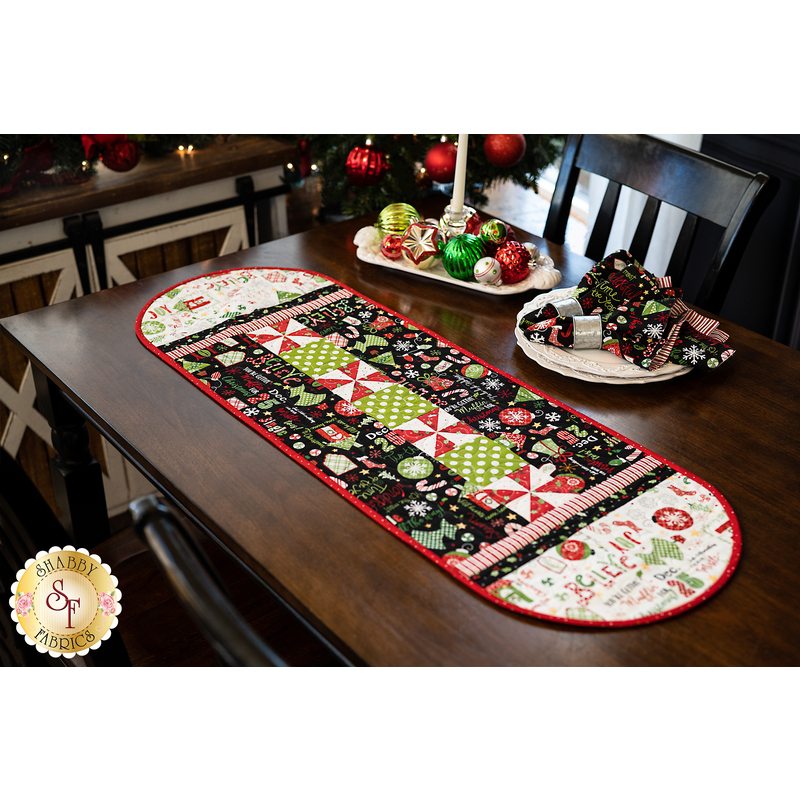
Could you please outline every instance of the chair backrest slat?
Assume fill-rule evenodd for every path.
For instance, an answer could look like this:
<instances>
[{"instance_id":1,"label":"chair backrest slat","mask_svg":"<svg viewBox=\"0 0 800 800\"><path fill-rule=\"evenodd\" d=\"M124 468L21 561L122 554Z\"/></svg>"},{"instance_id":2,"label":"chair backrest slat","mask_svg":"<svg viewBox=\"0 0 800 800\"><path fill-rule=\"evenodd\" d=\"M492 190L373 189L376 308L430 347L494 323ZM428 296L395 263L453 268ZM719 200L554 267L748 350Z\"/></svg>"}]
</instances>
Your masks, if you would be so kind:
<instances>
[{"instance_id":1,"label":"chair backrest slat","mask_svg":"<svg viewBox=\"0 0 800 800\"><path fill-rule=\"evenodd\" d=\"M606 244L608 240L615 216L622 187L619 183L610 180L586 247L586 256L598 261L604 257Z\"/></svg>"},{"instance_id":2,"label":"chair backrest slat","mask_svg":"<svg viewBox=\"0 0 800 800\"><path fill-rule=\"evenodd\" d=\"M630 246L630 251L642 264L645 260L652 238L656 224L659 210L662 202L654 197L648 197Z\"/></svg>"},{"instance_id":3,"label":"chair backrest slat","mask_svg":"<svg viewBox=\"0 0 800 800\"><path fill-rule=\"evenodd\" d=\"M699 217L692 214L687 214L674 248L665 274L673 279L673 285L680 286L683 281L691 250L693 246L699 223Z\"/></svg>"},{"instance_id":4,"label":"chair backrest slat","mask_svg":"<svg viewBox=\"0 0 800 800\"><path fill-rule=\"evenodd\" d=\"M777 191L779 181L758 172L753 178L750 184L740 198L729 224L724 231L714 257L706 273L701 286L694 300L700 306L718 310L722 305L733 281L735 270L730 268L731 264L738 265L757 222L766 206Z\"/></svg>"}]
</instances>

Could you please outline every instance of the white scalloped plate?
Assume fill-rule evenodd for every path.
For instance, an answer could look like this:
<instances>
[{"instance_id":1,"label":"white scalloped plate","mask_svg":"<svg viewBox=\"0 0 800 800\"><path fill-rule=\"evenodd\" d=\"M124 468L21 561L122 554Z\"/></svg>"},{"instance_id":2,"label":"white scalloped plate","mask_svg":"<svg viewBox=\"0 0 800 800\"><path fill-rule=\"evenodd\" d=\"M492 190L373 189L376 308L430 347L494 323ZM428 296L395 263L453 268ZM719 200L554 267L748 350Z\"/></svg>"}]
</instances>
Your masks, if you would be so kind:
<instances>
[{"instance_id":1,"label":"white scalloped plate","mask_svg":"<svg viewBox=\"0 0 800 800\"><path fill-rule=\"evenodd\" d=\"M525 338L519 326L519 322L526 314L551 302L572 296L576 286L554 290L538 296L523 306L517 316L517 325L515 332L518 344L527 356L542 366L565 376L591 382L617 384L641 384L667 380L689 372L691 367L672 364L667 364L652 372L624 360L605 350L575 350L548 345L535 343Z\"/></svg>"},{"instance_id":2,"label":"white scalloped plate","mask_svg":"<svg viewBox=\"0 0 800 800\"><path fill-rule=\"evenodd\" d=\"M374 241L374 225L359 230L354 238L354 242L357 246L357 257L365 262L417 275L452 284L475 291L500 295L509 295L522 293L532 289L537 289L538 277L533 270L529 273L528 277L516 284L507 284L496 286L458 280L450 276L446 271L440 259L436 259L431 267L424 269L411 267L401 261L394 261L385 257L380 251L378 242L377 250ZM548 256L542 257L549 260Z\"/></svg>"}]
</instances>

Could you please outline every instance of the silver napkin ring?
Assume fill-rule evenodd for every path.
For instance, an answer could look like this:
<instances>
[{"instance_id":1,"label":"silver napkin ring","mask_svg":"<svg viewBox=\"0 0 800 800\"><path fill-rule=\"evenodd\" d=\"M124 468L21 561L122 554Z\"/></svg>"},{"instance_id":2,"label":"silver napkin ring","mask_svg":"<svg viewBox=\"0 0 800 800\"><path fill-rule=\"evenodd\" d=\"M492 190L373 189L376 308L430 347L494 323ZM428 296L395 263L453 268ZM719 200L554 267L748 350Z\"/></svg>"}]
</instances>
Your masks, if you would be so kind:
<instances>
[{"instance_id":1,"label":"silver napkin ring","mask_svg":"<svg viewBox=\"0 0 800 800\"><path fill-rule=\"evenodd\" d=\"M601 349L602 345L602 321L599 315L593 316L573 316L573 349L577 350L590 349Z\"/></svg>"},{"instance_id":2,"label":"silver napkin ring","mask_svg":"<svg viewBox=\"0 0 800 800\"><path fill-rule=\"evenodd\" d=\"M583 309L578 301L573 297L566 298L554 301L550 304L557 310L559 316L568 317L572 317L583 314Z\"/></svg>"}]
</instances>

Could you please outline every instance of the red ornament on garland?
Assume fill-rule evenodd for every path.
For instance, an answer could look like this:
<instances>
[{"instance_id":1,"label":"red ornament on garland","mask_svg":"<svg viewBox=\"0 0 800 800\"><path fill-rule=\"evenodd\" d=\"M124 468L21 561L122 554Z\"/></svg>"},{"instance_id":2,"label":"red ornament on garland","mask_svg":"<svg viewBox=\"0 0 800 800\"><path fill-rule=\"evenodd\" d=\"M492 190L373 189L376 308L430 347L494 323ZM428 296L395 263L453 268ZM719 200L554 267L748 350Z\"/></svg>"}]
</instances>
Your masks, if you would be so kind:
<instances>
[{"instance_id":1,"label":"red ornament on garland","mask_svg":"<svg viewBox=\"0 0 800 800\"><path fill-rule=\"evenodd\" d=\"M500 168L507 168L515 165L521 161L526 151L526 140L523 134L488 134L484 141L484 152L489 162L494 166Z\"/></svg>"},{"instance_id":2,"label":"red ornament on garland","mask_svg":"<svg viewBox=\"0 0 800 800\"><path fill-rule=\"evenodd\" d=\"M141 148L138 142L122 141L100 151L101 152L100 159L105 166L115 171L127 171L132 169L139 163L141 156Z\"/></svg>"},{"instance_id":3,"label":"red ornament on garland","mask_svg":"<svg viewBox=\"0 0 800 800\"><path fill-rule=\"evenodd\" d=\"M503 284L514 284L520 282L528 276L530 270L529 266L531 258L530 252L519 242L507 240L497 251L494 257L500 262L502 280Z\"/></svg>"},{"instance_id":4,"label":"red ornament on garland","mask_svg":"<svg viewBox=\"0 0 800 800\"><path fill-rule=\"evenodd\" d=\"M120 134L116 135L81 135L82 142L87 159L91 159L99 153L99 157L103 164L114 171L128 171L137 165L141 157L141 146L137 143L128 140L127 135Z\"/></svg>"},{"instance_id":5,"label":"red ornament on garland","mask_svg":"<svg viewBox=\"0 0 800 800\"><path fill-rule=\"evenodd\" d=\"M370 145L353 147L346 160L346 171L351 185L362 187L378 184L389 167L384 153Z\"/></svg>"},{"instance_id":6,"label":"red ornament on garland","mask_svg":"<svg viewBox=\"0 0 800 800\"><path fill-rule=\"evenodd\" d=\"M440 183L450 183L454 182L457 150L457 146L451 142L440 142L430 148L425 157L424 166L427 173L434 180Z\"/></svg>"}]
</instances>

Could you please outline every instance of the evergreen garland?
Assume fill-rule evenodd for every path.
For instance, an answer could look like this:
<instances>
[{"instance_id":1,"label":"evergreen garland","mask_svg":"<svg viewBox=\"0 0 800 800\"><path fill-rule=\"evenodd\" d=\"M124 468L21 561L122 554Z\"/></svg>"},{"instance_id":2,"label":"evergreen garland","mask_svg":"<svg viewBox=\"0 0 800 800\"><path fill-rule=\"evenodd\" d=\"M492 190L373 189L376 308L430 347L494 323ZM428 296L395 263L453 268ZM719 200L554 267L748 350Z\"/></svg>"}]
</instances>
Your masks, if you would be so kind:
<instances>
[{"instance_id":1,"label":"evergreen garland","mask_svg":"<svg viewBox=\"0 0 800 800\"><path fill-rule=\"evenodd\" d=\"M352 134L322 135L310 134L302 137L308 144L321 179L321 197L324 208L340 209L344 214L353 216L375 211L395 202L412 202L432 192L432 181L419 171L430 148L441 141L441 134ZM537 190L537 181L543 171L561 156L566 135L525 134L526 151L520 162L510 168L500 168L491 164L484 153L484 134L469 134L465 191L468 201L476 205L483 205L489 200L485 192L494 184L503 181L511 181L526 188ZM368 138L375 149L383 152L390 167L377 184L370 186L352 186L346 170L347 157L353 148L365 145ZM458 134L448 134L448 141L457 142Z\"/></svg>"},{"instance_id":2,"label":"evergreen garland","mask_svg":"<svg viewBox=\"0 0 800 800\"><path fill-rule=\"evenodd\" d=\"M307 143L320 175L323 207L350 215L357 215L378 210L393 202L411 202L427 195L436 187L421 169L429 149L441 141L441 134L343 134L328 135L310 134L295 137ZM20 184L72 184L85 181L96 173L98 155L87 158L80 134L0 134L0 196L8 196ZM536 191L541 172L559 158L562 152L565 136L554 134L525 134L526 151L520 162L508 169L493 166L486 157L483 146L485 135L471 133L468 144L466 197L474 205L484 205L488 199L485 192L495 183L509 181ZM383 152L390 167L375 186L352 186L346 170L347 157L353 148L365 145L368 137L374 148ZM219 137L209 134L181 134L157 135L128 135L128 139L139 143L143 155L152 158L162 157L190 144L196 149L207 146ZM447 139L456 143L458 134L448 134Z\"/></svg>"},{"instance_id":3,"label":"evergreen garland","mask_svg":"<svg viewBox=\"0 0 800 800\"><path fill-rule=\"evenodd\" d=\"M97 156L87 160L80 135L62 134L63 135L29 134L16 135L0 134L0 188L9 185L22 169L25 174L19 176L24 178L29 172L32 182L43 172L47 173L49 183L73 183L87 179L96 173Z\"/></svg>"},{"instance_id":4,"label":"evergreen garland","mask_svg":"<svg viewBox=\"0 0 800 800\"><path fill-rule=\"evenodd\" d=\"M0 134L0 197L10 195L19 185L45 184L52 185L80 183L95 175L99 153L87 157L80 134ZM186 148L191 144L194 149L200 149L214 142L219 135L207 134L128 134L128 140L139 143L143 156L158 158L174 152L182 145Z\"/></svg>"}]
</instances>

